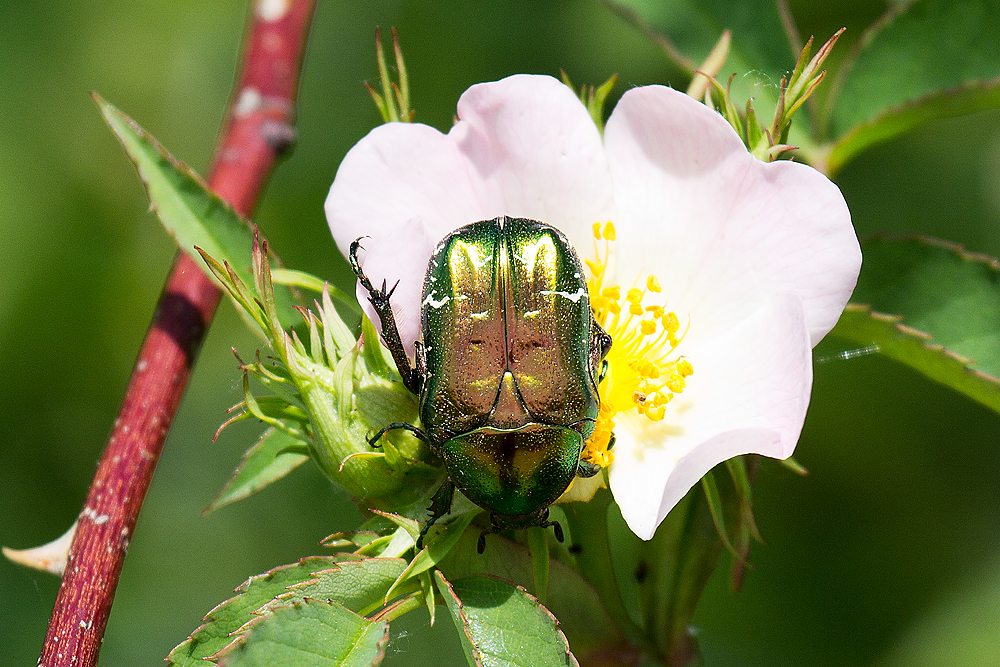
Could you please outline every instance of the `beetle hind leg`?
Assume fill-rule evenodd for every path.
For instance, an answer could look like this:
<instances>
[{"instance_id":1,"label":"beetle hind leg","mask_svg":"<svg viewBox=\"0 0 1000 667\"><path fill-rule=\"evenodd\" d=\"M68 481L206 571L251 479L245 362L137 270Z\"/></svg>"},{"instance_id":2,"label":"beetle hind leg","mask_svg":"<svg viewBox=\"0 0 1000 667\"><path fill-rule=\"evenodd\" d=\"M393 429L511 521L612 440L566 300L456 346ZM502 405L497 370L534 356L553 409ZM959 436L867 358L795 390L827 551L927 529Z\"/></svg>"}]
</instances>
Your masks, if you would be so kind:
<instances>
[{"instance_id":1,"label":"beetle hind leg","mask_svg":"<svg viewBox=\"0 0 1000 667\"><path fill-rule=\"evenodd\" d=\"M349 255L350 264L361 285L368 293L368 298L380 320L382 332L382 337L391 354L405 386L414 393L418 393L420 379L418 374L414 372L401 340L390 303L390 298L399 281L391 289L387 288L387 282L383 281L381 288L375 288L363 270L357 256L357 252L361 247L360 238L351 243Z\"/></svg>"},{"instance_id":2,"label":"beetle hind leg","mask_svg":"<svg viewBox=\"0 0 1000 667\"><path fill-rule=\"evenodd\" d=\"M548 510L546 509L539 522L538 526L542 528L553 527L554 534L558 542L564 542L564 534L561 526L558 521L548 520Z\"/></svg>"}]
</instances>

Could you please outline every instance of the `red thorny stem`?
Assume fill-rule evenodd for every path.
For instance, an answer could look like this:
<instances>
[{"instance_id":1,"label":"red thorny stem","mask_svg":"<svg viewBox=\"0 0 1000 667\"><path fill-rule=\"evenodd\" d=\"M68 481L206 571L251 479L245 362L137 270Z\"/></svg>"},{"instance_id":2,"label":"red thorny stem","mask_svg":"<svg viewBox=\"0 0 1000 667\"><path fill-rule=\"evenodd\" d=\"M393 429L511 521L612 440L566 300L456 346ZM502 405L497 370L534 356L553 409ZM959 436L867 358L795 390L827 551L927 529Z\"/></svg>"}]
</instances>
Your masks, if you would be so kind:
<instances>
[{"instance_id":1,"label":"red thorny stem","mask_svg":"<svg viewBox=\"0 0 1000 667\"><path fill-rule=\"evenodd\" d=\"M220 299L220 291L185 252L178 252L140 351L122 405L86 498L50 621L39 664L45 667L95 667L125 553L164 441L189 378L199 348ZM253 0L248 16L240 69L208 178L209 187L241 213L250 216L277 159L288 151L295 141L294 110L301 64L315 0Z\"/></svg>"}]
</instances>

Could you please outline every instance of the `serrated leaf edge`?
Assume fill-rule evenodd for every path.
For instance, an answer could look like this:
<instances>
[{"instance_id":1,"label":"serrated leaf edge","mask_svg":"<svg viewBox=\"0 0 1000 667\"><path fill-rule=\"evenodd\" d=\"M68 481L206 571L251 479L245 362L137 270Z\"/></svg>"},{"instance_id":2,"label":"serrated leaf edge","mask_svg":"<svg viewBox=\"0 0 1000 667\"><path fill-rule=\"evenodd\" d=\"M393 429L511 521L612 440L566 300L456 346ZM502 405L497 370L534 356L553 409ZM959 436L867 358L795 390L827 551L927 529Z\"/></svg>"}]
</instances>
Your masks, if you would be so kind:
<instances>
[{"instance_id":1,"label":"serrated leaf edge","mask_svg":"<svg viewBox=\"0 0 1000 667\"><path fill-rule=\"evenodd\" d=\"M217 663L222 662L245 642L249 633L255 626L267 621L272 617L274 611L285 609L294 609L311 604L316 604L339 607L350 614L366 621L372 624L377 622L354 612L335 600L321 600L313 598L304 598L284 605L277 606L270 610L271 613L257 615L241 627L238 635L231 642L214 654L205 659ZM389 630L388 622L383 621L384 631L383 638L378 641L379 652L370 664L374 667L380 664L385 655L385 648L388 642Z\"/></svg>"},{"instance_id":2,"label":"serrated leaf edge","mask_svg":"<svg viewBox=\"0 0 1000 667\"><path fill-rule=\"evenodd\" d=\"M897 105L884 108L868 121L855 125L835 138L827 147L826 158L814 165L828 176L835 174L856 155L876 144L888 141L900 133L895 133L868 144L861 149L852 149L842 154L843 147L849 145L857 136L888 119L917 109L921 106L936 99L942 99L978 89L985 92L1000 87L1000 77L990 79L970 79L957 86L935 90ZM940 117L951 117L964 114L951 113ZM917 121L914 126L924 124ZM969 113L982 109L974 109Z\"/></svg>"},{"instance_id":3,"label":"serrated leaf edge","mask_svg":"<svg viewBox=\"0 0 1000 667\"><path fill-rule=\"evenodd\" d=\"M219 610L246 593L251 585L257 581L267 581L280 571L306 565L310 561L320 561L332 563L335 567L340 561L336 560L339 556L312 556L300 558L297 562L281 565L260 574L251 576L234 590L235 595L221 602L214 607L202 618L202 622L187 638L171 651L167 658L170 662L170 655L182 647L191 643L199 633L212 624L218 621L214 616ZM235 641L243 630L245 623L229 635ZM331 568L327 567L321 567L314 572L310 572L311 577L317 573ZM214 656L226 648L225 647L211 657L204 657L200 660L212 660ZM250 614L252 616L272 601L270 601Z\"/></svg>"},{"instance_id":4,"label":"serrated leaf edge","mask_svg":"<svg viewBox=\"0 0 1000 667\"><path fill-rule=\"evenodd\" d=\"M986 372L969 367L975 360L963 356L947 348L943 345L929 342L934 339L931 334L902 323L905 318L900 315L889 314L876 311L868 304L848 303L844 311L867 313L873 319L893 324L896 330L905 336L917 339L922 342L923 346L930 351L941 353L961 364L965 371L975 376L1000 386L1000 378Z\"/></svg>"},{"instance_id":5,"label":"serrated leaf edge","mask_svg":"<svg viewBox=\"0 0 1000 667\"><path fill-rule=\"evenodd\" d=\"M552 622L554 628L561 639L567 656L575 667L581 666L570 648L568 640L563 632L559 621L550 610L546 607L533 595L523 587L501 577L487 573L473 576L481 576L505 583L513 587L544 613ZM479 656L481 652L469 631L469 622L464 610L465 605L455 592L452 583L444 577L440 570L433 571L440 583L446 587L448 593L456 602L459 615L462 621L463 629L470 643L478 654L473 656L476 662L477 667L482 667L483 663Z\"/></svg>"}]
</instances>

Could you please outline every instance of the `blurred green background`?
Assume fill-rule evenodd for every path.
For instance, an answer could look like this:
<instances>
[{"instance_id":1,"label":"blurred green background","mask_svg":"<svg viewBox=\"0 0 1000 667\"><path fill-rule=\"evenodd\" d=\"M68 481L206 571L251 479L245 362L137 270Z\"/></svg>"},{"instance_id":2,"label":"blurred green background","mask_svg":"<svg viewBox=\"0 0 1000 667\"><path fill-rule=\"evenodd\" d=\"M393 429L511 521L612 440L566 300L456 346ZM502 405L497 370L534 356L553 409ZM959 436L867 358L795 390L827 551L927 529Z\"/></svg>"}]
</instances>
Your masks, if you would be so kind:
<instances>
[{"instance_id":1,"label":"blurred green background","mask_svg":"<svg viewBox=\"0 0 1000 667\"><path fill-rule=\"evenodd\" d=\"M6 240L0 271L0 515L0 544L20 548L41 544L64 532L79 511L175 247L152 216L137 177L87 95L94 89L142 123L176 155L198 170L206 166L233 77L245 13L243 0L175 0L171 2L48 0L0 5L0 237ZM768 461L756 482L757 521L768 544L755 549L744 589L735 595L728 589L725 555L694 619L707 665L1000 665L1000 417L878 356L838 359L845 346L831 339L818 348L814 400L796 456L811 474L803 479ZM646 38L594 1L320 0L301 87L300 142L291 159L279 167L256 218L288 265L348 284L348 271L327 233L321 203L346 150L379 121L361 82L377 80L373 43L374 26L398 26L409 68L418 120L447 130L459 95L468 85L518 72L567 73L576 83L599 83L618 72L617 95L633 84L688 82ZM102 652L102 666L156 664L198 624L201 617L250 575L319 551L318 539L357 524L358 511L309 464L251 500L200 517L258 431L251 424L210 441L227 408L242 399L232 346L246 352L256 347L227 302L220 309L161 460L129 552ZM865 153L837 176L860 234L910 230L947 238L976 251L1000 256L1000 111L937 122ZM35 664L59 581L0 559L0 665ZM389 665L465 664L453 635L438 627L428 640L426 614L408 616L391 643ZM791 3L801 31L824 39L845 24L853 40L885 7L861 2ZM455 651L450 659L429 647L439 640Z\"/></svg>"}]
</instances>

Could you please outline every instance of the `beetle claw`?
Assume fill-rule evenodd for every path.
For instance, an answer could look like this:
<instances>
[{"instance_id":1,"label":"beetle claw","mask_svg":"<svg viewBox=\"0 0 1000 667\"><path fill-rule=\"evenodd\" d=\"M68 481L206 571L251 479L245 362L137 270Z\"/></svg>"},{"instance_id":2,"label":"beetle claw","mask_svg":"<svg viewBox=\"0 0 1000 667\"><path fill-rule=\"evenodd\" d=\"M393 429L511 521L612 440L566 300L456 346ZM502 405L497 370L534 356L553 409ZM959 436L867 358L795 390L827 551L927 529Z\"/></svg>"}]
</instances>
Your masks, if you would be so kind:
<instances>
[{"instance_id":1,"label":"beetle claw","mask_svg":"<svg viewBox=\"0 0 1000 667\"><path fill-rule=\"evenodd\" d=\"M361 285L368 293L368 298L374 309L382 325L382 337L391 353L404 385L414 393L418 393L421 379L414 374L402 343L390 303L390 297L395 288L388 290L386 280L383 280L381 289L376 289L362 269L357 253L361 247L360 240L366 237L360 237L351 244L349 255L350 264Z\"/></svg>"}]
</instances>

